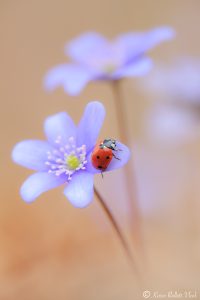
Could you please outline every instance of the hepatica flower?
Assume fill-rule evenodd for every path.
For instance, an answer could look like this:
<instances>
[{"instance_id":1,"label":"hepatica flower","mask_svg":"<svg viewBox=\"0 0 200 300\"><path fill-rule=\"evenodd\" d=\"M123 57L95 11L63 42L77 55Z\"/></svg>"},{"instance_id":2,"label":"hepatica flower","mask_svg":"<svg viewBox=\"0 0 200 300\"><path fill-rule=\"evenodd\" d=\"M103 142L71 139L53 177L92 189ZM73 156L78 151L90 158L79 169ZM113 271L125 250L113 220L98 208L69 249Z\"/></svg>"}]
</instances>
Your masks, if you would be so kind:
<instances>
[{"instance_id":1,"label":"hepatica flower","mask_svg":"<svg viewBox=\"0 0 200 300\"><path fill-rule=\"evenodd\" d=\"M122 34L112 41L110 41L101 35L93 32L86 33L68 43L65 48L66 55L70 57L72 62L59 65L49 71L46 76L44 81L45 87L49 92L60 86L64 87L65 92L71 95L78 95L90 81L103 80L117 80L126 77L141 76L148 72L152 66L152 62L150 58L146 57L146 52L150 50L162 42L172 39L174 36L174 31L169 27L161 27L145 32L138 32Z\"/></svg>"},{"instance_id":2,"label":"hepatica flower","mask_svg":"<svg viewBox=\"0 0 200 300\"><path fill-rule=\"evenodd\" d=\"M186 103L192 106L199 105L200 101L200 58L184 57L179 57L178 59L174 59L171 63L166 64L160 63L154 72L142 83L142 88L144 91L151 92L169 102L173 101L181 103Z\"/></svg>"},{"instance_id":3,"label":"hepatica flower","mask_svg":"<svg viewBox=\"0 0 200 300\"><path fill-rule=\"evenodd\" d=\"M92 166L90 157L96 143L98 135L104 120L105 112L103 105L99 102L90 102L86 107L80 123L76 127L73 121L67 113L62 112L47 118L44 124L44 129L47 141L37 140L26 140L19 143L15 146L11 156L15 162L36 172L27 179L23 184L21 188L21 196L27 202L31 202L44 192L61 185L65 184L64 194L75 207L85 207L93 200L93 182L94 174L101 172ZM121 143L117 142L117 147L121 149L118 154L119 160L113 158L106 171L110 171L121 167L128 162L130 154L129 149Z\"/></svg>"}]
</instances>

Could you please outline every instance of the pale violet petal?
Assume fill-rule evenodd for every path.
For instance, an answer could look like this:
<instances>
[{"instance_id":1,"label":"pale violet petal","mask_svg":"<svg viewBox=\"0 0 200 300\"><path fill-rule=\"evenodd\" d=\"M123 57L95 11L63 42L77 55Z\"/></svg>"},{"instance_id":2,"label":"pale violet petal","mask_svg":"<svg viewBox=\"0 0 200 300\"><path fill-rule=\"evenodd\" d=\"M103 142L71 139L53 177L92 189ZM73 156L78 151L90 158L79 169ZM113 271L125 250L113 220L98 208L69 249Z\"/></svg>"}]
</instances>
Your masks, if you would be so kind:
<instances>
[{"instance_id":1,"label":"pale violet petal","mask_svg":"<svg viewBox=\"0 0 200 300\"><path fill-rule=\"evenodd\" d=\"M172 27L164 26L162 27L158 27L148 31L144 32L139 32L127 33L120 36L116 40L120 47L123 47L127 57L127 61L129 61L140 55L143 55L145 52L150 50L161 43L165 41L169 41L175 37L175 32Z\"/></svg>"},{"instance_id":2,"label":"pale violet petal","mask_svg":"<svg viewBox=\"0 0 200 300\"><path fill-rule=\"evenodd\" d=\"M65 92L72 96L75 96L79 94L84 88L88 83L90 81L94 78L94 75L86 68L77 65L63 64L64 65L59 65L48 72L44 79L44 86L47 91L51 91L58 87L63 87Z\"/></svg>"},{"instance_id":3,"label":"pale violet petal","mask_svg":"<svg viewBox=\"0 0 200 300\"><path fill-rule=\"evenodd\" d=\"M118 147L119 151L114 151L115 156L119 159L113 158L106 171L111 171L122 167L127 163L130 158L131 152L130 154L130 149L125 145L119 142L117 142L117 149Z\"/></svg>"},{"instance_id":4,"label":"pale violet petal","mask_svg":"<svg viewBox=\"0 0 200 300\"><path fill-rule=\"evenodd\" d=\"M46 172L40 172L32 175L24 182L21 188L20 193L24 201L29 203L33 201L44 192L45 192L58 186L66 182L66 178L64 176L62 177L55 176L54 174L50 174Z\"/></svg>"},{"instance_id":5,"label":"pale violet petal","mask_svg":"<svg viewBox=\"0 0 200 300\"><path fill-rule=\"evenodd\" d=\"M84 144L86 147L87 153L95 146L101 127L102 127L105 115L105 109L103 105L99 102L98 101L94 101L89 103L88 103L86 107L82 118L78 126L77 133L77 145L80 146Z\"/></svg>"},{"instance_id":6,"label":"pale violet petal","mask_svg":"<svg viewBox=\"0 0 200 300\"><path fill-rule=\"evenodd\" d=\"M76 38L71 41L70 43L66 44L65 51L67 55L68 55L74 60L80 63L84 63L88 62L89 58L101 47L108 42L107 41L102 35L94 32L88 32L84 34L83 34Z\"/></svg>"},{"instance_id":7,"label":"pale violet petal","mask_svg":"<svg viewBox=\"0 0 200 300\"><path fill-rule=\"evenodd\" d=\"M143 58L129 64L125 65L121 68L120 68L115 72L113 73L112 78L115 79L119 79L125 77L129 77L142 76L148 73L152 67L153 64L151 59L147 58Z\"/></svg>"},{"instance_id":8,"label":"pale violet petal","mask_svg":"<svg viewBox=\"0 0 200 300\"><path fill-rule=\"evenodd\" d=\"M73 175L72 179L69 183L67 187L65 188L64 193L67 198L72 204L74 206L78 208L83 208L89 205L91 202L93 198L93 174L91 174L85 171L81 172L80 172Z\"/></svg>"},{"instance_id":9,"label":"pale violet petal","mask_svg":"<svg viewBox=\"0 0 200 300\"><path fill-rule=\"evenodd\" d=\"M52 151L52 149L51 145L47 142L39 140L24 140L26 141L19 142L14 148L12 152L12 159L18 164L30 169L38 171L44 171L48 168L45 164L47 160L47 153L48 151Z\"/></svg>"},{"instance_id":10,"label":"pale violet petal","mask_svg":"<svg viewBox=\"0 0 200 300\"><path fill-rule=\"evenodd\" d=\"M50 143L54 145L59 145L55 142L60 138L61 144L64 145L68 144L69 138L72 137L76 138L76 127L73 121L70 116L66 113L62 112L48 117L45 121L44 126L45 133Z\"/></svg>"}]
</instances>

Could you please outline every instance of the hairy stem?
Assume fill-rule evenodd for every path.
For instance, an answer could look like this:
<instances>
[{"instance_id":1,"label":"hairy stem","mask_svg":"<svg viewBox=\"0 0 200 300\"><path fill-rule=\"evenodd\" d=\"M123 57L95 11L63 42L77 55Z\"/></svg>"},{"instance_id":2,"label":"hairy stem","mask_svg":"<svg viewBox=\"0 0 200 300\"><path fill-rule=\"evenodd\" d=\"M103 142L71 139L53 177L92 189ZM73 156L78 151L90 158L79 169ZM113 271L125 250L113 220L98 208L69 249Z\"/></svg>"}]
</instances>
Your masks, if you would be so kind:
<instances>
[{"instance_id":1,"label":"hairy stem","mask_svg":"<svg viewBox=\"0 0 200 300\"><path fill-rule=\"evenodd\" d=\"M102 208L107 216L113 227L120 241L122 246L133 269L137 275L139 274L135 261L134 261L132 253L126 240L118 224L110 210L100 194L96 188L94 186L94 192Z\"/></svg>"},{"instance_id":2,"label":"hairy stem","mask_svg":"<svg viewBox=\"0 0 200 300\"><path fill-rule=\"evenodd\" d=\"M128 201L130 212L130 223L132 234L133 239L135 244L139 251L143 250L143 245L141 231L141 219L138 201L137 198L136 182L135 178L134 169L133 159L131 159L129 163L124 167L125 173L125 180L126 188L129 197ZM120 82L121 81L117 80L112 83L114 99L115 103L116 111L119 128L120 140L131 148L132 145L130 145L128 133L126 113L125 114L124 103L123 98L121 93Z\"/></svg>"}]
</instances>

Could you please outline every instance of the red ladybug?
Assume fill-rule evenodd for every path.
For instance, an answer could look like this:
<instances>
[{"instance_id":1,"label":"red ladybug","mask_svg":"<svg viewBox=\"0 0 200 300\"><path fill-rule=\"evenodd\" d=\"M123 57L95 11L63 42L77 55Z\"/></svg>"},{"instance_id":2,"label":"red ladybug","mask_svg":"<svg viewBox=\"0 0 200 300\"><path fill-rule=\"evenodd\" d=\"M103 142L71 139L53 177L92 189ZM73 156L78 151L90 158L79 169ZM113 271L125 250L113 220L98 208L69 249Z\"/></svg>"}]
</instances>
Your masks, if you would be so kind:
<instances>
[{"instance_id":1,"label":"red ladybug","mask_svg":"<svg viewBox=\"0 0 200 300\"><path fill-rule=\"evenodd\" d=\"M117 148L116 144L116 140L112 139L106 139L104 140L99 142L95 147L92 153L91 158L93 167L102 171L102 172L106 170L110 163L113 157L119 160L119 158L117 158L113 152L113 151L117 151L121 150Z\"/></svg>"}]
</instances>

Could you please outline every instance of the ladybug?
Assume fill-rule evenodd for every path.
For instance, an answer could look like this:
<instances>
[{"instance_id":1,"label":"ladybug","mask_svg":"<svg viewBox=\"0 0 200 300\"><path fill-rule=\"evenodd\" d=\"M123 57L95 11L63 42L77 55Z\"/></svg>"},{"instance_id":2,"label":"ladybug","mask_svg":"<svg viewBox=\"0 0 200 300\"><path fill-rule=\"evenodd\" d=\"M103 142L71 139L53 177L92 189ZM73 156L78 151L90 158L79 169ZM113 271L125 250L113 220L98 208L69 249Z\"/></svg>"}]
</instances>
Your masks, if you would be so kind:
<instances>
[{"instance_id":1,"label":"ladybug","mask_svg":"<svg viewBox=\"0 0 200 300\"><path fill-rule=\"evenodd\" d=\"M91 158L92 163L93 167L102 171L102 172L106 170L113 158L120 160L120 159L115 156L114 151L121 151L121 150L117 148L116 141L116 140L109 138L108 139L104 139L104 140L99 142L95 147L92 153Z\"/></svg>"}]
</instances>

